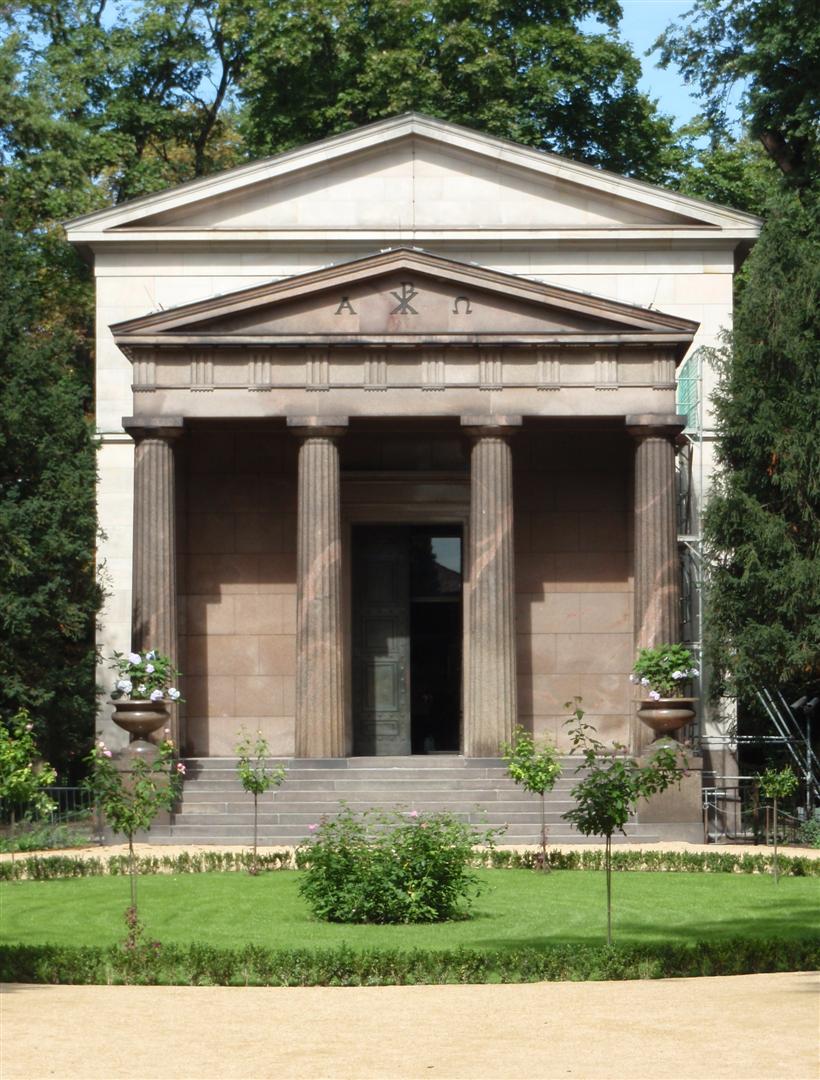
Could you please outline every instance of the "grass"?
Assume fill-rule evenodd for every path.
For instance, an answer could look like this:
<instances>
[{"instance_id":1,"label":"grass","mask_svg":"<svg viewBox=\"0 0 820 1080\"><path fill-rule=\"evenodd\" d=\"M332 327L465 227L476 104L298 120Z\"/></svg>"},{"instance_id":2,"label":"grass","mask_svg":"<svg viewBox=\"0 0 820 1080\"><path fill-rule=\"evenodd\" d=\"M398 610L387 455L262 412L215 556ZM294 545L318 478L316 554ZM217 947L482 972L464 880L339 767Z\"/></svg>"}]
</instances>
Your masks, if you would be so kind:
<instances>
[{"instance_id":1,"label":"grass","mask_svg":"<svg viewBox=\"0 0 820 1080\"><path fill-rule=\"evenodd\" d=\"M253 877L239 873L141 877L139 884L140 915L149 936L168 944L200 943L235 948L250 943L274 949L436 949L514 950L573 943L600 944L605 936L605 880L602 871L557 871L548 875L516 870L480 870L483 891L474 904L472 919L442 924L405 926L359 926L322 923L314 919L298 893L299 871L285 871ZM613 929L614 941L623 945L656 942L684 944L698 940L714 941L739 936L799 938L820 934L820 883L814 878L783 878L777 886L769 876L674 873L615 873ZM123 940L123 913L129 901L128 879L102 877L77 880L5 883L0 888L2 912L1 942L18 944L109 945Z\"/></svg>"}]
</instances>

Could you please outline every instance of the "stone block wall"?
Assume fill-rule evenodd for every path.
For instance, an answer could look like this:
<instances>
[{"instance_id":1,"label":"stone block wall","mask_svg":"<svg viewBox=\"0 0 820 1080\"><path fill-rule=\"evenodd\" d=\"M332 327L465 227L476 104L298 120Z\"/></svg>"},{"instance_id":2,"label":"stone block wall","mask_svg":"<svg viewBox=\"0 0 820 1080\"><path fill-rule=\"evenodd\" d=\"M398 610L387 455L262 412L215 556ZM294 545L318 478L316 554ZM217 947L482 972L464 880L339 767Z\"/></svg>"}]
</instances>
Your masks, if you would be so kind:
<instances>
[{"instance_id":1,"label":"stone block wall","mask_svg":"<svg viewBox=\"0 0 820 1080\"><path fill-rule=\"evenodd\" d=\"M180 556L181 667L184 673L188 751L196 755L231 755L242 724L252 732L261 729L275 754L293 754L296 608L296 442L277 427L245 426L235 428L202 425L187 433L182 465L184 512Z\"/></svg>"},{"instance_id":2,"label":"stone block wall","mask_svg":"<svg viewBox=\"0 0 820 1080\"><path fill-rule=\"evenodd\" d=\"M524 430L514 446L514 462L519 711L521 722L537 735L548 735L567 748L565 703L580 695L587 720L596 726L601 740L628 742L632 710L629 675L633 662L631 484L633 447L627 435L619 432L551 432Z\"/></svg>"}]
</instances>

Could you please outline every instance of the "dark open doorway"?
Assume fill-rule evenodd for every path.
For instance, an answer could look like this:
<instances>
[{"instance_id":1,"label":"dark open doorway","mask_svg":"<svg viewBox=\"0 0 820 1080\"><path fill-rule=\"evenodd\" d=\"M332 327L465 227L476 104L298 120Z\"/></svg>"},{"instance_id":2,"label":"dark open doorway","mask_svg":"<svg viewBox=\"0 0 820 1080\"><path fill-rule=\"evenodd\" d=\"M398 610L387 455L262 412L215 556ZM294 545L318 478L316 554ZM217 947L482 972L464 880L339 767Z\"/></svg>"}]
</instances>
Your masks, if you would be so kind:
<instances>
[{"instance_id":1,"label":"dark open doorway","mask_svg":"<svg viewBox=\"0 0 820 1080\"><path fill-rule=\"evenodd\" d=\"M355 526L353 532L353 700L354 754L392 755L459 752L461 724L462 618L462 530L460 525Z\"/></svg>"}]
</instances>

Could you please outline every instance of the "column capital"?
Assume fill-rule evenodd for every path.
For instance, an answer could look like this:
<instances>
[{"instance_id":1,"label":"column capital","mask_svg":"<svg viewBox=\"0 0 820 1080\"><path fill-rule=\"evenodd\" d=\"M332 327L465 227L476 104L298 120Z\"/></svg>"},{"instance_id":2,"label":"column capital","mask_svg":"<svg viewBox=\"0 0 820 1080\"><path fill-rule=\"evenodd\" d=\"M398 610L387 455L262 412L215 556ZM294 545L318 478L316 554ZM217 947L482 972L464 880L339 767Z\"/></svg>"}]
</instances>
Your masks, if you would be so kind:
<instances>
[{"instance_id":1,"label":"column capital","mask_svg":"<svg viewBox=\"0 0 820 1080\"><path fill-rule=\"evenodd\" d=\"M182 435L184 428L184 418L180 416L134 416L122 418L122 425L125 431L137 442L147 438L154 438L166 440L176 439Z\"/></svg>"},{"instance_id":2,"label":"column capital","mask_svg":"<svg viewBox=\"0 0 820 1080\"><path fill-rule=\"evenodd\" d=\"M474 438L487 437L505 437L515 434L522 425L522 416L511 414L478 414L474 415L462 415L459 420L466 434Z\"/></svg>"},{"instance_id":3,"label":"column capital","mask_svg":"<svg viewBox=\"0 0 820 1080\"><path fill-rule=\"evenodd\" d=\"M686 428L686 417L678 414L647 414L627 414L625 418L626 430L634 438L656 437L674 439Z\"/></svg>"},{"instance_id":4,"label":"column capital","mask_svg":"<svg viewBox=\"0 0 820 1080\"><path fill-rule=\"evenodd\" d=\"M311 438L338 438L345 434L348 428L349 420L348 416L334 415L324 416L288 416L286 421L289 432L298 438L304 439Z\"/></svg>"}]
</instances>

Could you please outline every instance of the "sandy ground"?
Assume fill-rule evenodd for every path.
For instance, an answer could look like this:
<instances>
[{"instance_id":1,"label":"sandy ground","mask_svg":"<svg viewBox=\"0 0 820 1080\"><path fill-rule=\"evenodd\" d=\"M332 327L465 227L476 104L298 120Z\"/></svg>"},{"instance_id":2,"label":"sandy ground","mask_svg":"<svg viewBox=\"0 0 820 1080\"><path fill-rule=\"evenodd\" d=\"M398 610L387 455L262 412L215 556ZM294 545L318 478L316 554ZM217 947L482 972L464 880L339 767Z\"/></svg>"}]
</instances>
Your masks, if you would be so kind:
<instances>
[{"instance_id":1,"label":"sandy ground","mask_svg":"<svg viewBox=\"0 0 820 1080\"><path fill-rule=\"evenodd\" d=\"M361 988L247 988L7 986L1 998L3 1039L0 1072L4 1080L37 1080L42 1077L226 1080L230 1078L350 1078L446 1078L472 1080L487 1078L606 1078L698 1080L715 1078L813 1080L819 1076L820 980L813 974L797 973L646 982Z\"/></svg>"},{"instance_id":2,"label":"sandy ground","mask_svg":"<svg viewBox=\"0 0 820 1080\"><path fill-rule=\"evenodd\" d=\"M739 854L771 854L773 849L764 845L696 844L680 841L669 841L642 845L622 843L617 844L616 850L639 850L642 846L648 851L724 852ZM212 851L238 851L249 850L249 845L181 845L140 843L135 845L136 853L142 856L175 856L185 852L189 853ZM37 855L44 856L62 854L78 857L106 858L114 855L127 853L127 844L107 844L53 851L18 853L13 857L21 859ZM820 849L789 845L779 847L779 853L784 855L820 858ZM584 850L604 845L593 844L579 846L570 844L551 844L550 849L561 851ZM285 844L271 847L259 847L260 853L293 850ZM532 847L519 846L510 850L538 850ZM11 854L0 854L0 861L11 859Z\"/></svg>"}]
</instances>

